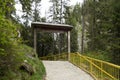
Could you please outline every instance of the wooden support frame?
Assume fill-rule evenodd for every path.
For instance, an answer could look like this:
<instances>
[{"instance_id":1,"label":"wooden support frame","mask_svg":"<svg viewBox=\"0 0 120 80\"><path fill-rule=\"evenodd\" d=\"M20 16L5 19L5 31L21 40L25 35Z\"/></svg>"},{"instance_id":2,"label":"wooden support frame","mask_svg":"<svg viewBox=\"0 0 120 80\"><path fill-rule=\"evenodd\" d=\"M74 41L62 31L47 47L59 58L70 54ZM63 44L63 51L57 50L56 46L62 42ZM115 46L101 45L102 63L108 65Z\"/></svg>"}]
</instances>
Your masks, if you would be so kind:
<instances>
[{"instance_id":1,"label":"wooden support frame","mask_svg":"<svg viewBox=\"0 0 120 80\"><path fill-rule=\"evenodd\" d=\"M37 52L37 31L42 31L46 32L44 31L49 32L59 32L59 33L63 32L67 32L67 40L68 46L67 44L68 48L68 60L70 60L70 51L71 53L70 46L70 31L71 31L73 27L69 25L62 24L58 24L44 23L36 22L32 22L31 25L34 31L34 51Z\"/></svg>"}]
</instances>

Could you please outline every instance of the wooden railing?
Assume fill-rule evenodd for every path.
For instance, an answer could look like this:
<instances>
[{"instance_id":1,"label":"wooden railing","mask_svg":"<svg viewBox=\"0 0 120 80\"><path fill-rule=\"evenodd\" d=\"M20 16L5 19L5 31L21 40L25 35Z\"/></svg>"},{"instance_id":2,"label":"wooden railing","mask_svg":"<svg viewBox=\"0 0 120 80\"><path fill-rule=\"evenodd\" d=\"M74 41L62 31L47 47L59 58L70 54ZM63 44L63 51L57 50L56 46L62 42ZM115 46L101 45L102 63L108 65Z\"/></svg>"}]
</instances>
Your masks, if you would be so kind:
<instances>
[{"instance_id":1,"label":"wooden railing","mask_svg":"<svg viewBox=\"0 0 120 80\"><path fill-rule=\"evenodd\" d=\"M76 53L71 53L70 56L70 61L68 61L80 68L87 72L93 76L95 80L120 80L120 66L109 63L101 60L96 59L81 55L82 54ZM67 54L59 54L61 55L57 54L59 55L49 56L41 57L42 60L68 60L68 58Z\"/></svg>"}]
</instances>

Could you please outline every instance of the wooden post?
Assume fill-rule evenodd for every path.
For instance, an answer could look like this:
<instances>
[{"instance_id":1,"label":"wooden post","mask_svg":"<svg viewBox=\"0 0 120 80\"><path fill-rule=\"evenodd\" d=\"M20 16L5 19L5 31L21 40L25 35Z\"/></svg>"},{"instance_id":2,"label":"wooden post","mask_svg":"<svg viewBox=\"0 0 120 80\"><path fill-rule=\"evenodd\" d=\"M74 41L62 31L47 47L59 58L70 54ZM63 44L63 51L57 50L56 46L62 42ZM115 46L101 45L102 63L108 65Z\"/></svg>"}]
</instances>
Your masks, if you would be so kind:
<instances>
[{"instance_id":1,"label":"wooden post","mask_svg":"<svg viewBox=\"0 0 120 80\"><path fill-rule=\"evenodd\" d=\"M34 51L37 52L37 33L35 27L34 30Z\"/></svg>"},{"instance_id":2,"label":"wooden post","mask_svg":"<svg viewBox=\"0 0 120 80\"><path fill-rule=\"evenodd\" d=\"M68 39L67 37L68 41L68 62L70 59L70 31L68 31L67 33Z\"/></svg>"}]
</instances>

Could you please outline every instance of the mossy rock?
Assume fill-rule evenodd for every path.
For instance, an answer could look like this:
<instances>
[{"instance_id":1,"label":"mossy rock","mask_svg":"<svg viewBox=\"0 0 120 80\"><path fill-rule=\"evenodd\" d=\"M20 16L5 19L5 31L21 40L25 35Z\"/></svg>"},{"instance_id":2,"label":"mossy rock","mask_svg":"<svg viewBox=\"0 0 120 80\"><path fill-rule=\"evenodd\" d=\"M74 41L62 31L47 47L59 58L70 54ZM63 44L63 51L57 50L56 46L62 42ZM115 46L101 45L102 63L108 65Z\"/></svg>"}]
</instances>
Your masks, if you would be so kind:
<instances>
[{"instance_id":1,"label":"mossy rock","mask_svg":"<svg viewBox=\"0 0 120 80\"><path fill-rule=\"evenodd\" d=\"M37 72L36 71L35 67L34 67L31 65L25 62L21 64L20 69L21 70L25 71L26 72L31 75L32 75Z\"/></svg>"}]
</instances>

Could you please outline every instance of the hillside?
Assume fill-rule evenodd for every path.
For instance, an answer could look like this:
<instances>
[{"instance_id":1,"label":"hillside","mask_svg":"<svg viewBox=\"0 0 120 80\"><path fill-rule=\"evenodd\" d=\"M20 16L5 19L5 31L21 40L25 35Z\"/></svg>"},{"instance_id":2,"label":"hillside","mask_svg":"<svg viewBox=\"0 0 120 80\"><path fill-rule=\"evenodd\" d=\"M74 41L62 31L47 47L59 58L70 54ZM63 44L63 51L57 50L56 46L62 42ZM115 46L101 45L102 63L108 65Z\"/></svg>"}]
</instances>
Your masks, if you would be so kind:
<instances>
[{"instance_id":1,"label":"hillside","mask_svg":"<svg viewBox=\"0 0 120 80\"><path fill-rule=\"evenodd\" d=\"M36 54L37 53L34 53L33 49L25 45L20 45L18 51L17 49L18 53L17 54L13 54L3 55L0 54L0 80L43 80L43 78L45 75L45 69L42 62L39 60Z\"/></svg>"}]
</instances>

